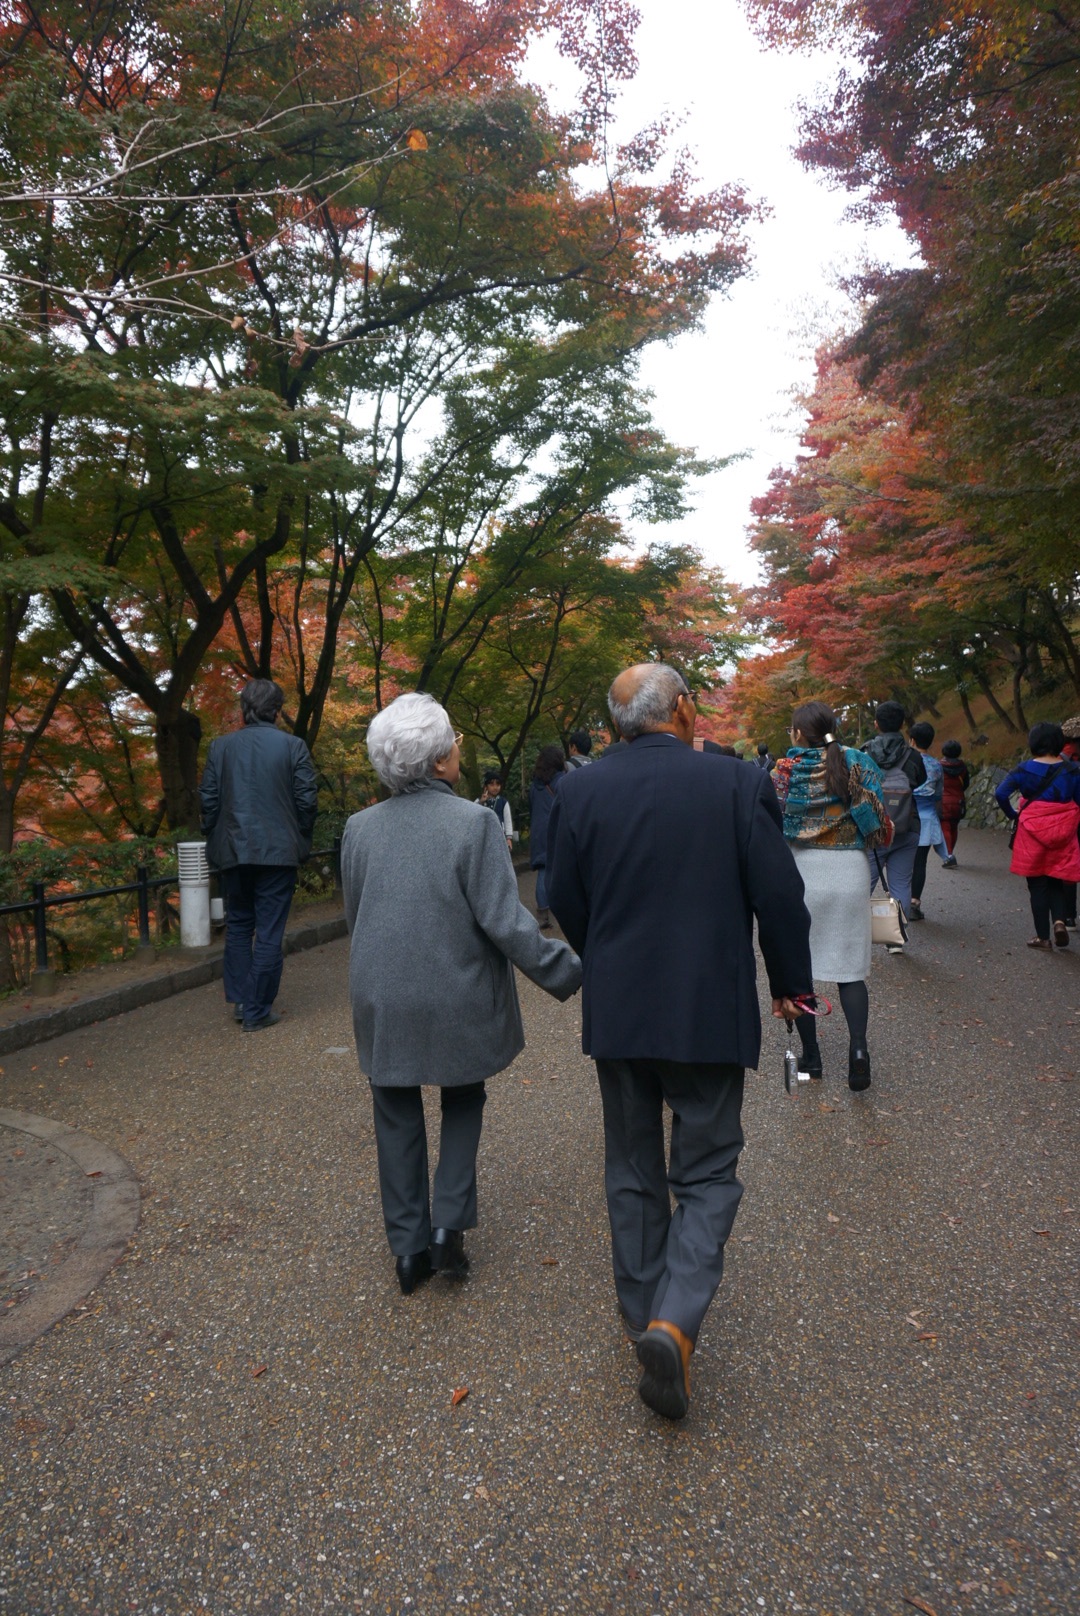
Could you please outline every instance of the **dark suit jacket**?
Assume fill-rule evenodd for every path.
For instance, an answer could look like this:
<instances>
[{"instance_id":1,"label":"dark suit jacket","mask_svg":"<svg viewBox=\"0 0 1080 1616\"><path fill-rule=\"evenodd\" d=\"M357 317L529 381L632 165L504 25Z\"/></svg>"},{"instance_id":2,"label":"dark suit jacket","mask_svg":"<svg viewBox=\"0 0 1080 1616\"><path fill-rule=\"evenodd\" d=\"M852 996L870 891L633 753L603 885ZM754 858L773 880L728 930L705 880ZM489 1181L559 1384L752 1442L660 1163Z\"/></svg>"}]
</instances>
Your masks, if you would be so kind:
<instances>
[{"instance_id":1,"label":"dark suit jacket","mask_svg":"<svg viewBox=\"0 0 1080 1616\"><path fill-rule=\"evenodd\" d=\"M317 782L312 759L305 742L270 723L256 721L211 742L201 784L202 829L207 836L207 858L216 870L243 864L270 866L296 866L309 855L317 808Z\"/></svg>"},{"instance_id":2,"label":"dark suit jacket","mask_svg":"<svg viewBox=\"0 0 1080 1616\"><path fill-rule=\"evenodd\" d=\"M761 1031L752 940L754 915L773 996L812 992L809 928L801 878L782 832L782 814L769 775L736 759L696 752L668 734L650 734L606 755L596 766L564 777L552 808L547 853L548 903L583 964L583 1049L597 1059L657 1058L689 1063L725 1062L753 1068L759 1060Z\"/></svg>"}]
</instances>

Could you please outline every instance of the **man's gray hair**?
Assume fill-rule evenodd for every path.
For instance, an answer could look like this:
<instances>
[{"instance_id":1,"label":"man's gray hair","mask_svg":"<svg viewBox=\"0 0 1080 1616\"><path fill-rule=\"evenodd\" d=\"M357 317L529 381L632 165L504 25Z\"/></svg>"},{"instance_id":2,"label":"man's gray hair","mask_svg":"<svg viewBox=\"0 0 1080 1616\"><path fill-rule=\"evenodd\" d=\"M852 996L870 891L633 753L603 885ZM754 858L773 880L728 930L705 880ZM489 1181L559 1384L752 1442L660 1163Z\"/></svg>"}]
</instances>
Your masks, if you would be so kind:
<instances>
[{"instance_id":1,"label":"man's gray hair","mask_svg":"<svg viewBox=\"0 0 1080 1616\"><path fill-rule=\"evenodd\" d=\"M621 735L627 741L671 722L677 698L683 694L689 694L688 686L682 676L668 664L658 663L648 667L641 675L629 701L620 704L613 696L616 680L608 694L608 705L611 716Z\"/></svg>"},{"instance_id":2,"label":"man's gray hair","mask_svg":"<svg viewBox=\"0 0 1080 1616\"><path fill-rule=\"evenodd\" d=\"M240 699L242 719L245 725L257 722L274 723L284 703L284 694L281 686L274 681L260 678L249 681L242 691Z\"/></svg>"},{"instance_id":3,"label":"man's gray hair","mask_svg":"<svg viewBox=\"0 0 1080 1616\"><path fill-rule=\"evenodd\" d=\"M454 747L454 731L445 709L430 695L416 692L400 695L372 719L368 727L366 741L370 760L380 780L396 796L424 779L432 777L435 762L449 754Z\"/></svg>"}]
</instances>

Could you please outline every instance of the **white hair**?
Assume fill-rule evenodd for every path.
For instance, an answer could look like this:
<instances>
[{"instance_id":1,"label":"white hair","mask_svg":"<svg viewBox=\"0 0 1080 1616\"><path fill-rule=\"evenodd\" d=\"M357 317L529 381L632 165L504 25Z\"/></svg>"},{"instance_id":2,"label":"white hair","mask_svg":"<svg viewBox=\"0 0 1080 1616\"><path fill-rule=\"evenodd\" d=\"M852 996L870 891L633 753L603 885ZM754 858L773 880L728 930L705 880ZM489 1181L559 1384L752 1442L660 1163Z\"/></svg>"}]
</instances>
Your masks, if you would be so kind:
<instances>
[{"instance_id":1,"label":"white hair","mask_svg":"<svg viewBox=\"0 0 1080 1616\"><path fill-rule=\"evenodd\" d=\"M454 747L454 731L445 709L430 695L416 692L401 695L375 716L368 726L366 741L369 757L380 780L396 796L423 779L431 777L435 763L449 754Z\"/></svg>"},{"instance_id":2,"label":"white hair","mask_svg":"<svg viewBox=\"0 0 1080 1616\"><path fill-rule=\"evenodd\" d=\"M671 722L677 698L690 692L683 677L670 664L658 663L644 668L628 701L620 703L613 698L614 683L608 695L608 708L621 736L627 740Z\"/></svg>"}]
</instances>

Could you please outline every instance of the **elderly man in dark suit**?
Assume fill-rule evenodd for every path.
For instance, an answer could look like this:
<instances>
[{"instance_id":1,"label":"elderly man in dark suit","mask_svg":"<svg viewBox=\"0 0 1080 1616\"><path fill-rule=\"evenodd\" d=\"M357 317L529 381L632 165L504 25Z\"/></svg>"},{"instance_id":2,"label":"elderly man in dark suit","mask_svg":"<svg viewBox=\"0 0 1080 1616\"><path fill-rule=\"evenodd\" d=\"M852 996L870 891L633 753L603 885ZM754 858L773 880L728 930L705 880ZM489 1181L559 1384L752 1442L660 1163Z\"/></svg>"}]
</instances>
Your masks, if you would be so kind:
<instances>
[{"instance_id":1,"label":"elderly man in dark suit","mask_svg":"<svg viewBox=\"0 0 1080 1616\"><path fill-rule=\"evenodd\" d=\"M695 704L680 674L664 664L644 664L620 673L609 693L609 710L625 742L595 766L566 777L552 810L547 851L550 906L583 964L583 1048L596 1062L604 1110L607 1191L617 1298L643 1370L639 1394L651 1408L672 1419L687 1413L690 1357L701 1324L722 1277L724 1253L742 1191L735 1172L743 1141L741 1115L744 1069L758 1063L761 1033L752 934L755 915L776 1016L795 1016L794 997L813 994L807 913L800 876L782 833L782 816L769 776L729 758L694 751ZM673 1113L670 1165L665 1164L663 1114L665 1100Z\"/></svg>"},{"instance_id":2,"label":"elderly man in dark suit","mask_svg":"<svg viewBox=\"0 0 1080 1616\"><path fill-rule=\"evenodd\" d=\"M201 785L202 828L207 837L207 859L220 872L226 899L226 935L223 968L225 995L245 1031L259 1031L275 1025L280 1018L273 1008L283 968L282 941L300 864L311 851L311 835L317 812L317 779L306 742L276 727L284 695L274 680L249 680L241 695L242 728L211 742Z\"/></svg>"}]
</instances>

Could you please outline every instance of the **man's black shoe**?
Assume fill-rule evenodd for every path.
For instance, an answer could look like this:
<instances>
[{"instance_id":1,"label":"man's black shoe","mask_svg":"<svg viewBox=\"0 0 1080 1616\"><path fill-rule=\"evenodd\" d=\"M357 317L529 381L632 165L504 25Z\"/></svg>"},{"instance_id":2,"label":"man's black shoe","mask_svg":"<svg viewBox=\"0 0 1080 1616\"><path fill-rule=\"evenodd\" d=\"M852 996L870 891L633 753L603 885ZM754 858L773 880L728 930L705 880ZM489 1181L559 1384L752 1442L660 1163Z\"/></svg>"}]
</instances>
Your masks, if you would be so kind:
<instances>
[{"instance_id":1,"label":"man's black shoe","mask_svg":"<svg viewBox=\"0 0 1080 1616\"><path fill-rule=\"evenodd\" d=\"M233 1006L233 1017L236 1022L242 1024L243 1022L243 1007L241 1003L235 1003Z\"/></svg>"},{"instance_id":2,"label":"man's black shoe","mask_svg":"<svg viewBox=\"0 0 1080 1616\"><path fill-rule=\"evenodd\" d=\"M451 1278L463 1278L469 1272L469 1260L464 1249L464 1239L462 1231L439 1228L433 1231L429 1248L430 1264L432 1271L441 1273Z\"/></svg>"},{"instance_id":3,"label":"man's black shoe","mask_svg":"<svg viewBox=\"0 0 1080 1616\"><path fill-rule=\"evenodd\" d=\"M409 1295L421 1284L428 1280L432 1273L432 1263L427 1250L420 1253L398 1257L396 1261L396 1274L402 1294Z\"/></svg>"},{"instance_id":4,"label":"man's black shoe","mask_svg":"<svg viewBox=\"0 0 1080 1616\"><path fill-rule=\"evenodd\" d=\"M271 1011L264 1016L252 1022L244 1021L243 1026L245 1032L252 1032L265 1029L278 1024L281 1018L278 1013Z\"/></svg>"}]
</instances>

